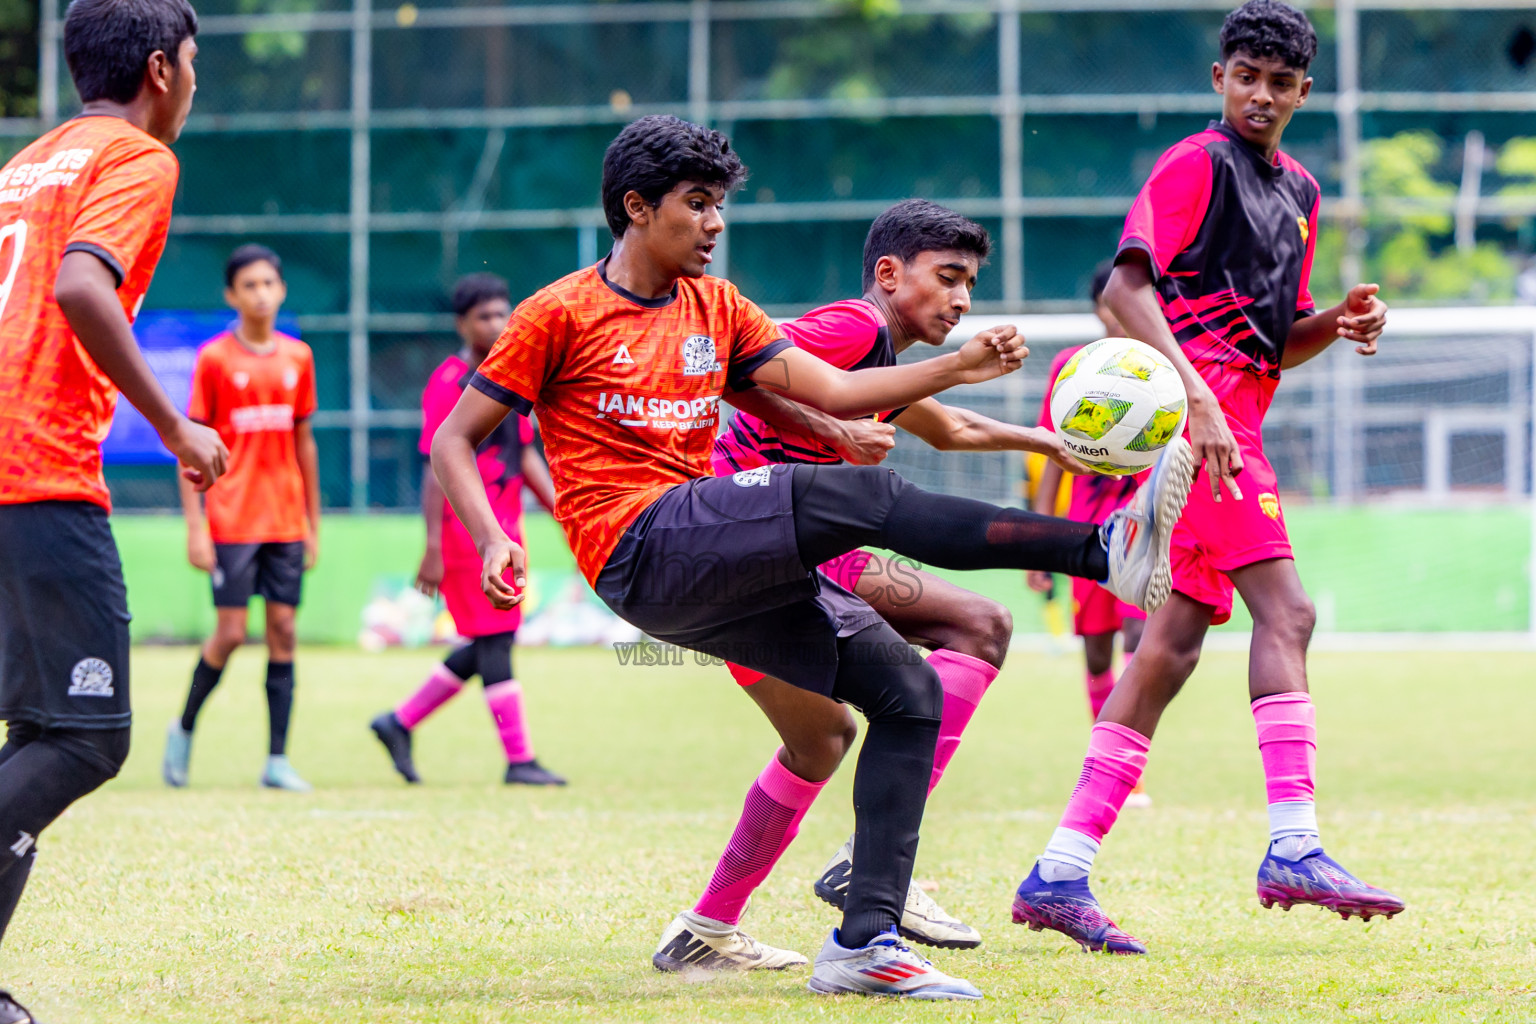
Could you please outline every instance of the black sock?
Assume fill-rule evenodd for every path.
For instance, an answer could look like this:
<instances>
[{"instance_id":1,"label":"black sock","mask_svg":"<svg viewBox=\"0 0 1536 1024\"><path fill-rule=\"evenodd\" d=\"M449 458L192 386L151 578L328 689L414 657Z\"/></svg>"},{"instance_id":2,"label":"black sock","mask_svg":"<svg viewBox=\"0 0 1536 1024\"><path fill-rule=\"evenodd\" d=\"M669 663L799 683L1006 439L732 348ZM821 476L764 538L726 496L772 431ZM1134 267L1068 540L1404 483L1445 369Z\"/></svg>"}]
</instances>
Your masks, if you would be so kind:
<instances>
[{"instance_id":1,"label":"black sock","mask_svg":"<svg viewBox=\"0 0 1536 1024\"><path fill-rule=\"evenodd\" d=\"M859 948L881 933L895 929L901 916L911 878L942 713L943 693L935 671L884 622L838 642L839 661L833 696L861 710L869 721L856 770L853 793L856 822L853 867L838 938L845 948Z\"/></svg>"},{"instance_id":2,"label":"black sock","mask_svg":"<svg viewBox=\"0 0 1536 1024\"><path fill-rule=\"evenodd\" d=\"M269 715L269 753L274 756L285 754L295 684L294 663L269 661L265 685Z\"/></svg>"},{"instance_id":3,"label":"black sock","mask_svg":"<svg viewBox=\"0 0 1536 1024\"><path fill-rule=\"evenodd\" d=\"M1097 526L922 490L890 470L877 467L797 466L793 479L794 524L802 562L810 568L866 544L882 546L927 565L958 570L999 568L1044 570L1101 581L1108 577L1108 556L1099 538Z\"/></svg>"},{"instance_id":4,"label":"black sock","mask_svg":"<svg viewBox=\"0 0 1536 1024\"><path fill-rule=\"evenodd\" d=\"M40 833L71 804L115 776L128 753L129 728L101 730L32 730L23 743L17 743L16 729L5 746L9 752L0 764L0 938L26 885Z\"/></svg>"},{"instance_id":5,"label":"black sock","mask_svg":"<svg viewBox=\"0 0 1536 1024\"><path fill-rule=\"evenodd\" d=\"M194 671L184 710L181 719L181 726L184 731L191 732L194 728L196 719L203 705L220 681L224 668L212 666L201 656Z\"/></svg>"}]
</instances>

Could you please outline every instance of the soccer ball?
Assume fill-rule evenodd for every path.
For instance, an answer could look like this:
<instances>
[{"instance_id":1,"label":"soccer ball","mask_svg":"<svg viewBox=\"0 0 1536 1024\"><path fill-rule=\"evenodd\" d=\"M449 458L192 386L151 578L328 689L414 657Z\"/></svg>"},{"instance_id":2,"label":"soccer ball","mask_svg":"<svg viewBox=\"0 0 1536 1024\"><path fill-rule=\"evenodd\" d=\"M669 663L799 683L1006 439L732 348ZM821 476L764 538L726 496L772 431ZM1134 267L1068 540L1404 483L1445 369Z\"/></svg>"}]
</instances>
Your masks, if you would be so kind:
<instances>
[{"instance_id":1,"label":"soccer ball","mask_svg":"<svg viewBox=\"0 0 1536 1024\"><path fill-rule=\"evenodd\" d=\"M1051 391L1050 410L1055 429L1067 449L1095 472L1110 475L1131 475L1152 467L1168 442L1183 432L1187 413L1187 397L1180 377L1169 360L1149 345L1127 338L1105 338L1085 346L1066 361Z\"/></svg>"}]
</instances>

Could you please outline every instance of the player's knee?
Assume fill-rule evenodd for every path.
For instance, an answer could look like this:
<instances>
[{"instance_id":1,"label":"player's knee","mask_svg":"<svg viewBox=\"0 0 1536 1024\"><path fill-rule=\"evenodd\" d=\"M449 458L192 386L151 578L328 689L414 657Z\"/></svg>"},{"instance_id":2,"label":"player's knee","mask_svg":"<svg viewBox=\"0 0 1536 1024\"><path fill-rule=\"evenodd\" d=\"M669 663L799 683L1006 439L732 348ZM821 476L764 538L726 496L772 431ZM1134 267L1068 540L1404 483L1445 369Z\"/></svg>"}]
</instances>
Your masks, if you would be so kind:
<instances>
[{"instance_id":1,"label":"player's knee","mask_svg":"<svg viewBox=\"0 0 1536 1024\"><path fill-rule=\"evenodd\" d=\"M878 700L864 710L869 720L893 719L938 723L942 717L943 703L943 689L936 670L920 659L889 665Z\"/></svg>"},{"instance_id":2,"label":"player's knee","mask_svg":"<svg viewBox=\"0 0 1536 1024\"><path fill-rule=\"evenodd\" d=\"M1009 647L1013 631L1013 621L1011 613L1007 607L993 600L983 598L972 602L967 609L967 618L975 649L969 653L996 668L1001 668Z\"/></svg>"},{"instance_id":3,"label":"player's knee","mask_svg":"<svg viewBox=\"0 0 1536 1024\"><path fill-rule=\"evenodd\" d=\"M226 657L243 643L246 637L246 624L243 619L238 621L220 621L216 627L211 643L218 653Z\"/></svg>"},{"instance_id":4,"label":"player's knee","mask_svg":"<svg viewBox=\"0 0 1536 1024\"><path fill-rule=\"evenodd\" d=\"M114 729L73 729L56 731L46 735L72 756L75 766L74 775L82 795L96 788L117 775L126 761L130 749L131 729L125 727Z\"/></svg>"},{"instance_id":5,"label":"player's knee","mask_svg":"<svg viewBox=\"0 0 1536 1024\"><path fill-rule=\"evenodd\" d=\"M1175 692L1190 676L1198 664L1201 654L1200 642L1176 643L1171 642L1140 650L1136 656L1138 663L1151 671L1151 677L1174 687Z\"/></svg>"},{"instance_id":6,"label":"player's knee","mask_svg":"<svg viewBox=\"0 0 1536 1024\"><path fill-rule=\"evenodd\" d=\"M267 640L269 648L275 655L287 655L279 660L290 660L296 645L296 626L293 616L271 619L267 624Z\"/></svg>"},{"instance_id":7,"label":"player's knee","mask_svg":"<svg viewBox=\"0 0 1536 1024\"><path fill-rule=\"evenodd\" d=\"M1303 649L1308 645L1316 624L1316 609L1312 601L1302 592L1285 601L1256 623L1278 634L1284 643Z\"/></svg>"}]
</instances>

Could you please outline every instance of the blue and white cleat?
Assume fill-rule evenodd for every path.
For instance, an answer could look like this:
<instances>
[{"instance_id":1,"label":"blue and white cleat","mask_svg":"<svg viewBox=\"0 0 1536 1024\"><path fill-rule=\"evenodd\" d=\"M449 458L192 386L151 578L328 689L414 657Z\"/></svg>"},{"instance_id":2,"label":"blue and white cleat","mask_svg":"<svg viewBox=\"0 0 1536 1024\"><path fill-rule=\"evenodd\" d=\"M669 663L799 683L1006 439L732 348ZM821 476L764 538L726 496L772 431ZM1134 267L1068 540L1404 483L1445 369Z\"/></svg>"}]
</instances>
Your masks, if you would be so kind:
<instances>
[{"instance_id":1,"label":"blue and white cleat","mask_svg":"<svg viewBox=\"0 0 1536 1024\"><path fill-rule=\"evenodd\" d=\"M1189 496L1195 468L1192 447L1181 436L1171 441L1130 503L1112 514L1101 527L1100 537L1108 555L1109 573L1102 586L1121 599L1151 614L1167 601L1172 591L1170 537Z\"/></svg>"},{"instance_id":2,"label":"blue and white cleat","mask_svg":"<svg viewBox=\"0 0 1536 1024\"><path fill-rule=\"evenodd\" d=\"M1366 921L1375 916L1393 917L1405 908L1404 901L1388 891L1371 885L1359 879L1319 849L1297 860L1289 860L1269 851L1257 872L1257 893L1264 909L1277 905L1287 911L1296 904L1315 905L1337 913L1346 920L1355 915Z\"/></svg>"},{"instance_id":3,"label":"blue and white cleat","mask_svg":"<svg viewBox=\"0 0 1536 1024\"><path fill-rule=\"evenodd\" d=\"M1030 874L1019 886L1012 907L1012 918L1015 924L1027 924L1031 930L1055 930L1078 942L1085 951L1132 955L1146 954L1146 948L1141 942L1121 929L1103 913L1085 878L1058 882L1046 882L1040 877L1038 861Z\"/></svg>"},{"instance_id":4,"label":"blue and white cleat","mask_svg":"<svg viewBox=\"0 0 1536 1024\"><path fill-rule=\"evenodd\" d=\"M887 932L876 936L868 945L855 949L847 949L838 942L838 931L833 929L816 960L808 986L811 991L823 994L852 994L892 996L929 1000L974 1000L983 998L981 991L968 982L948 975L934 968L929 961L902 943L895 932Z\"/></svg>"},{"instance_id":5,"label":"blue and white cleat","mask_svg":"<svg viewBox=\"0 0 1536 1024\"><path fill-rule=\"evenodd\" d=\"M259 783L265 788L278 789L293 792L311 792L312 786L298 774L285 755L269 755Z\"/></svg>"},{"instance_id":6,"label":"blue and white cleat","mask_svg":"<svg viewBox=\"0 0 1536 1024\"><path fill-rule=\"evenodd\" d=\"M183 788L188 786L191 733L182 728L179 721L174 719L167 728L165 748L162 763L162 778L166 785L175 788Z\"/></svg>"}]
</instances>

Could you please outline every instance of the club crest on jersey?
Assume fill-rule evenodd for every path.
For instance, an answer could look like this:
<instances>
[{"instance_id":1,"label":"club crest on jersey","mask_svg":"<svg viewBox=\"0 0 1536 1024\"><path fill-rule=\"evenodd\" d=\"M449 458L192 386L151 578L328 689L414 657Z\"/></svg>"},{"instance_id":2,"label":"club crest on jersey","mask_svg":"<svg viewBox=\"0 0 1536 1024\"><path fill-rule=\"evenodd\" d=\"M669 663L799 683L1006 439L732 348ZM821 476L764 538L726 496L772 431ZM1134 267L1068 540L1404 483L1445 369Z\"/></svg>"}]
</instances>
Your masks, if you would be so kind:
<instances>
[{"instance_id":1,"label":"club crest on jersey","mask_svg":"<svg viewBox=\"0 0 1536 1024\"><path fill-rule=\"evenodd\" d=\"M762 466L751 469L739 471L733 475L733 480L736 485L741 487L768 486L771 478L771 466Z\"/></svg>"},{"instance_id":2,"label":"club crest on jersey","mask_svg":"<svg viewBox=\"0 0 1536 1024\"><path fill-rule=\"evenodd\" d=\"M232 382L237 389L244 389L249 383L249 374L244 371L236 371L231 378Z\"/></svg>"},{"instance_id":3,"label":"club crest on jersey","mask_svg":"<svg viewBox=\"0 0 1536 1024\"><path fill-rule=\"evenodd\" d=\"M706 375L723 369L716 359L716 347L713 339L705 335L693 335L684 340L682 348L683 362L682 374L686 376Z\"/></svg>"},{"instance_id":4,"label":"club crest on jersey","mask_svg":"<svg viewBox=\"0 0 1536 1024\"><path fill-rule=\"evenodd\" d=\"M1302 216L1297 216L1297 222L1299 227L1302 240L1304 244L1308 241L1310 233L1307 218Z\"/></svg>"},{"instance_id":5,"label":"club crest on jersey","mask_svg":"<svg viewBox=\"0 0 1536 1024\"><path fill-rule=\"evenodd\" d=\"M1280 515L1280 505L1278 497L1275 493L1265 492L1258 495L1259 505L1263 513L1271 519L1278 519Z\"/></svg>"},{"instance_id":6,"label":"club crest on jersey","mask_svg":"<svg viewBox=\"0 0 1536 1024\"><path fill-rule=\"evenodd\" d=\"M297 386L298 378L298 371L292 367L289 367L284 370L282 377L282 385L285 390L291 390Z\"/></svg>"},{"instance_id":7,"label":"club crest on jersey","mask_svg":"<svg viewBox=\"0 0 1536 1024\"><path fill-rule=\"evenodd\" d=\"M71 684L68 690L68 696L103 697L110 697L114 695L113 684L114 675L110 665L100 658L85 658L76 663L71 672Z\"/></svg>"}]
</instances>

